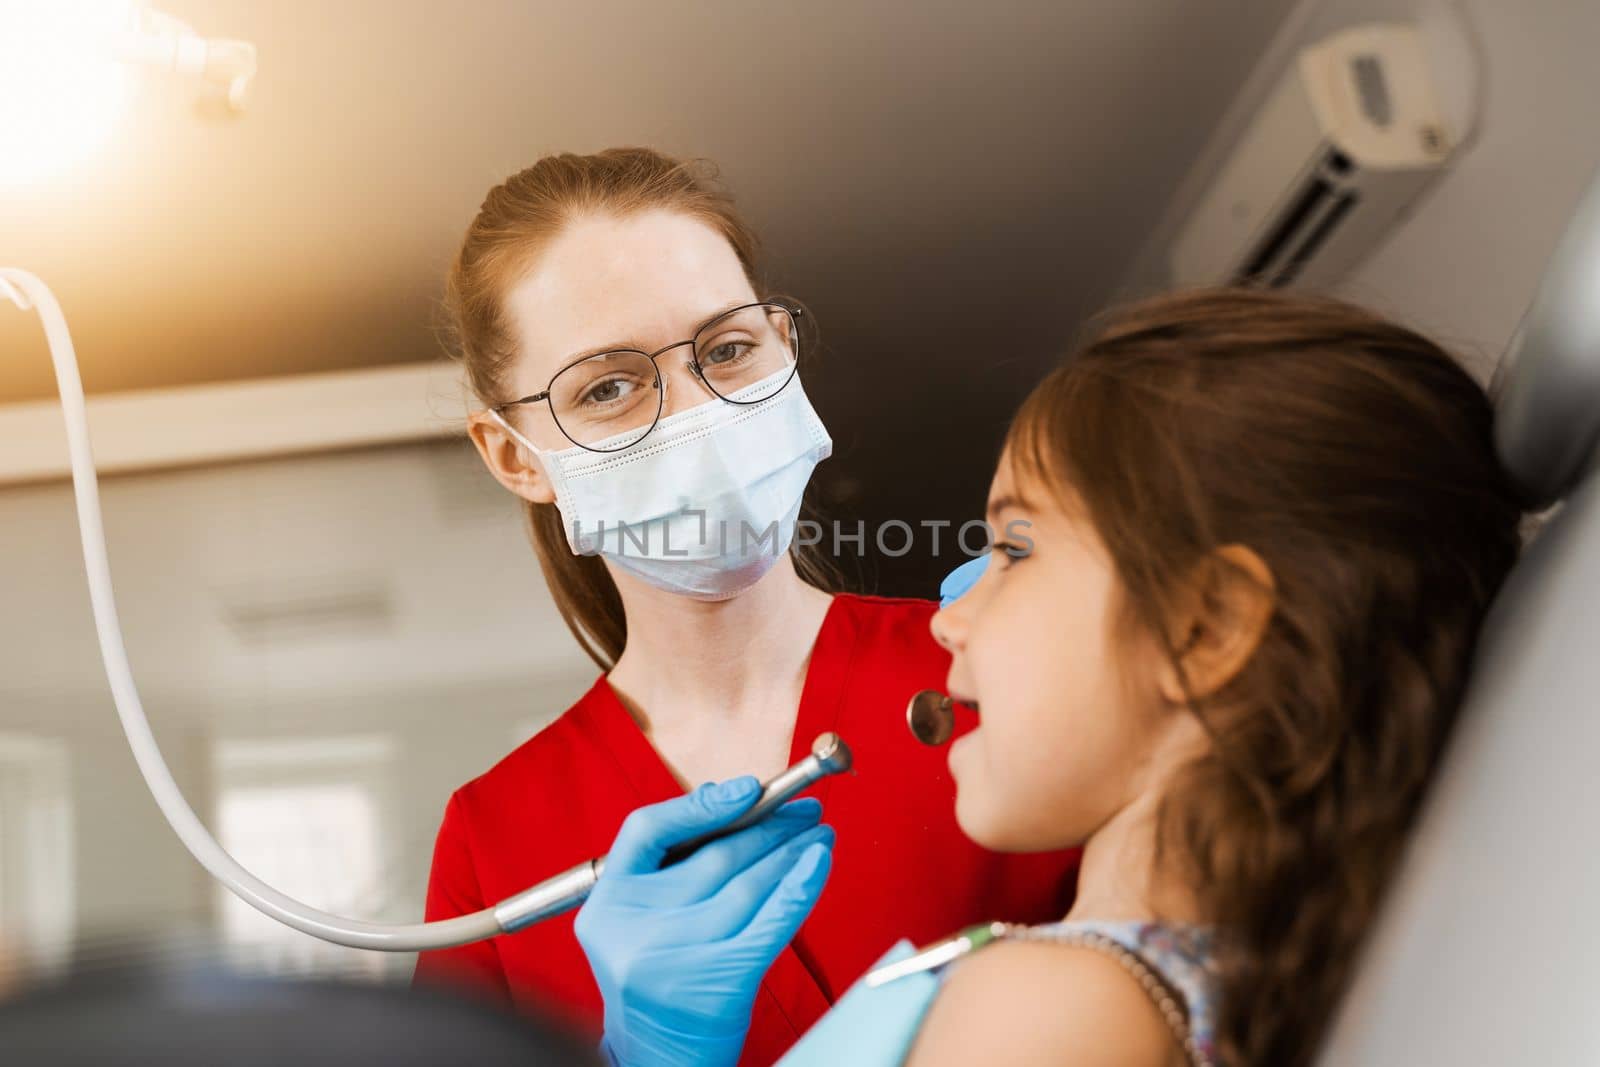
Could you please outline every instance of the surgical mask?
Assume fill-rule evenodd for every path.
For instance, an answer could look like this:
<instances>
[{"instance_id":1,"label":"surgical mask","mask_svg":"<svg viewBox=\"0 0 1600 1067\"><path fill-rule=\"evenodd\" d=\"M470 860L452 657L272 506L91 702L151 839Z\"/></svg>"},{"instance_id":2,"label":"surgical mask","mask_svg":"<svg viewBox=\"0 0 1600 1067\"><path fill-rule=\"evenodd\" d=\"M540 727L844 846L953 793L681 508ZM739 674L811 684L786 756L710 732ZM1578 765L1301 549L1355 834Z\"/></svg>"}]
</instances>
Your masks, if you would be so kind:
<instances>
[{"instance_id":1,"label":"surgical mask","mask_svg":"<svg viewBox=\"0 0 1600 1067\"><path fill-rule=\"evenodd\" d=\"M831 455L832 441L795 377L773 398L749 406L716 399L663 419L637 444L611 453L576 447L543 453L502 420L497 420L519 441L538 454L553 485L570 547L575 554L600 554L618 568L657 588L701 600L724 600L748 588L766 574L792 543L802 497L816 464ZM759 394L759 383L746 392Z\"/></svg>"}]
</instances>

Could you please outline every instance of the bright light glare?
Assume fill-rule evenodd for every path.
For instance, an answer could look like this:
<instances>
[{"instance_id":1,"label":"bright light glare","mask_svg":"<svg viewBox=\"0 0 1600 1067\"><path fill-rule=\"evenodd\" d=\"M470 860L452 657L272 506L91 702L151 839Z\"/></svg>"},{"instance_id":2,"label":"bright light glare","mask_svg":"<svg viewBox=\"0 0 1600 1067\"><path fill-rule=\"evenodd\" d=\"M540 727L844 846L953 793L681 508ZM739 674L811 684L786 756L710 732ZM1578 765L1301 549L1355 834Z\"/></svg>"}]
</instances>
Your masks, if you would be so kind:
<instances>
[{"instance_id":1,"label":"bright light glare","mask_svg":"<svg viewBox=\"0 0 1600 1067\"><path fill-rule=\"evenodd\" d=\"M57 174L94 153L110 135L127 102L130 74L127 65L114 58L106 47L106 35L132 27L134 0L0 0L0 186L19 186Z\"/></svg>"}]
</instances>

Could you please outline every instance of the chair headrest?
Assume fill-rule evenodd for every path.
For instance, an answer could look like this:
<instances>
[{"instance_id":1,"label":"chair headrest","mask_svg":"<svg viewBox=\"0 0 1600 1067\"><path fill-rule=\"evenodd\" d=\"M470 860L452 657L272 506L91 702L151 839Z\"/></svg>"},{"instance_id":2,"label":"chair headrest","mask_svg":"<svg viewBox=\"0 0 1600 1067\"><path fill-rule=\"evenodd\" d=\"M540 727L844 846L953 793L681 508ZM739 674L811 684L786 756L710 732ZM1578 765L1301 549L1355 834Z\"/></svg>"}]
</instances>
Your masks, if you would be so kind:
<instances>
[{"instance_id":1,"label":"chair headrest","mask_svg":"<svg viewBox=\"0 0 1600 1067\"><path fill-rule=\"evenodd\" d=\"M1584 196L1547 267L1537 294L1518 328L1494 388L1497 395L1496 441L1501 461L1533 507L1541 507L1565 496L1593 469L1600 435L1600 177L1598 173Z\"/></svg>"}]
</instances>

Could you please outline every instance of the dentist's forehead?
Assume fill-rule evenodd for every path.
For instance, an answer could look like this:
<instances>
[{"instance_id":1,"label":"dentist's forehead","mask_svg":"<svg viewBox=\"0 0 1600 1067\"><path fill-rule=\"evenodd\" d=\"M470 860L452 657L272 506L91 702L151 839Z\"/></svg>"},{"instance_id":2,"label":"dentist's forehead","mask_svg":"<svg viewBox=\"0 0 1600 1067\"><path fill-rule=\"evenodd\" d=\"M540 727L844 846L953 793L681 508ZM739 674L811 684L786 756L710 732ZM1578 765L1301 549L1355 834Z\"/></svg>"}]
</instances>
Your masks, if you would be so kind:
<instances>
[{"instance_id":1,"label":"dentist's forehead","mask_svg":"<svg viewBox=\"0 0 1600 1067\"><path fill-rule=\"evenodd\" d=\"M614 347L639 347L648 351L684 338L699 322L725 307L756 299L738 257L726 239L708 224L679 212L653 211L621 217L598 214L574 220L549 244L527 272L508 292L506 310L520 350L516 378L538 378L535 389L569 358L586 351Z\"/></svg>"}]
</instances>

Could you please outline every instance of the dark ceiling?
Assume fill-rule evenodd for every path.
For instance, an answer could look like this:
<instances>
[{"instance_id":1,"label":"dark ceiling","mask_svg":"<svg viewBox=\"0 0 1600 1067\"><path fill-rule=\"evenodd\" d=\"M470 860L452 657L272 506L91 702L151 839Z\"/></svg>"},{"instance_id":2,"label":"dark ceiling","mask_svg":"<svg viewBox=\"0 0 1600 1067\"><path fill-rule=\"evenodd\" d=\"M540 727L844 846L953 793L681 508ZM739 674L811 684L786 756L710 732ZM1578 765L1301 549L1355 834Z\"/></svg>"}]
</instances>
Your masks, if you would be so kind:
<instances>
[{"instance_id":1,"label":"dark ceiling","mask_svg":"<svg viewBox=\"0 0 1600 1067\"><path fill-rule=\"evenodd\" d=\"M836 439L835 457L818 470L821 502L840 519L963 520L977 516L1006 417L1122 274L1289 5L1271 0L931 3L623 2L593 3L169 0L158 5L208 34L254 40L261 70L249 111L233 121L198 116L188 85L153 83L137 99L114 140L92 161L44 185L8 191L0 208L1 260L39 272L62 297L92 393L438 358L434 324L441 279L455 242L490 185L546 152L639 143L713 159L764 237L772 282L811 307L824 333L823 350L806 370L808 389ZM52 396L47 359L31 322L0 319L0 403ZM902 559L871 552L859 577L880 592L926 594L957 558L930 559L926 539Z\"/></svg>"}]
</instances>

